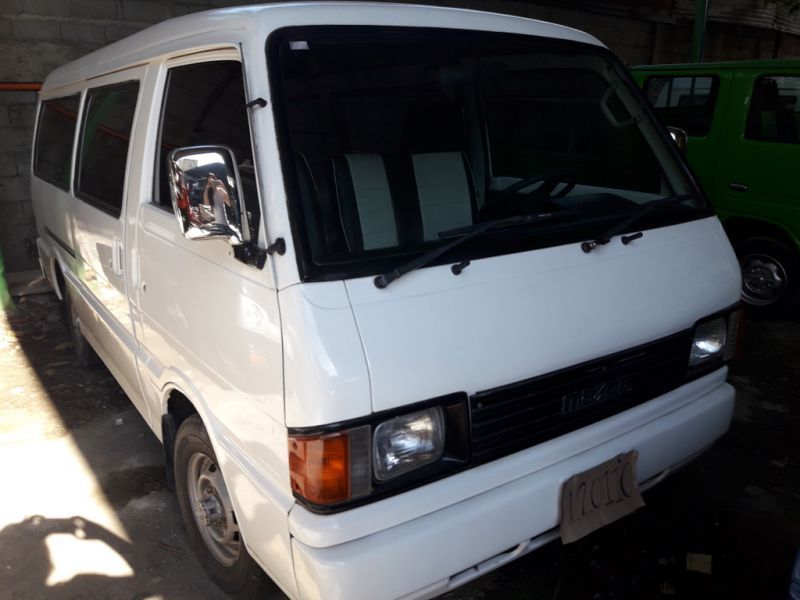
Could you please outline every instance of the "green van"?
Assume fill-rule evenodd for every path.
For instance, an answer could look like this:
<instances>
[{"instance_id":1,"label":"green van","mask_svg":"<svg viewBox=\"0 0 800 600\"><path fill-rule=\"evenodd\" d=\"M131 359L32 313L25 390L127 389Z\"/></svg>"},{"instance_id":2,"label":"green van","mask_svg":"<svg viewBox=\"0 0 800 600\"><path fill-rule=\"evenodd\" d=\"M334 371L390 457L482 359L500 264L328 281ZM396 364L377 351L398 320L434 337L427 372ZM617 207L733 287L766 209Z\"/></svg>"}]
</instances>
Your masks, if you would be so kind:
<instances>
[{"instance_id":1,"label":"green van","mask_svg":"<svg viewBox=\"0 0 800 600\"><path fill-rule=\"evenodd\" d=\"M666 65L634 67L633 73L664 125L683 129L688 135L688 159L723 223L739 258L742 271L742 298L754 312L776 316L785 315L800 305L800 59Z\"/></svg>"}]
</instances>

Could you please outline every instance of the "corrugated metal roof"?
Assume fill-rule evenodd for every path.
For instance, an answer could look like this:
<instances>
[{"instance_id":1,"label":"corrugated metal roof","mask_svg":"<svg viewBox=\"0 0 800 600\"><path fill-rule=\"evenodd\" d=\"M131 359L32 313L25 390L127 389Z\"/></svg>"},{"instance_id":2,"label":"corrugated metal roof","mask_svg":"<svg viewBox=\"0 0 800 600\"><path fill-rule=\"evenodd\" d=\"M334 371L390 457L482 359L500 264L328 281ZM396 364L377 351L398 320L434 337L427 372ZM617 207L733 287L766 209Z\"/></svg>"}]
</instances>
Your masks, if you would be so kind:
<instances>
[{"instance_id":1,"label":"corrugated metal roof","mask_svg":"<svg viewBox=\"0 0 800 600\"><path fill-rule=\"evenodd\" d=\"M793 58L789 59L770 59L691 63L680 63L653 65L643 65L631 67L631 71L642 72L667 72L674 73L695 71L704 72L715 72L731 70L758 69L772 69L776 71L784 69L797 69L800 65L800 59Z\"/></svg>"},{"instance_id":2,"label":"corrugated metal roof","mask_svg":"<svg viewBox=\"0 0 800 600\"><path fill-rule=\"evenodd\" d=\"M674 22L674 6L675 0L648 0L644 2L640 0L584 0L580 1L570 0L563 0L549 3L566 8L577 10L645 19L651 21Z\"/></svg>"},{"instance_id":3,"label":"corrugated metal roof","mask_svg":"<svg viewBox=\"0 0 800 600\"><path fill-rule=\"evenodd\" d=\"M800 9L800 0L709 0L708 20L800 34L800 10L792 11L793 3ZM611 14L660 22L674 22L679 19L694 19L698 0L536 0L535 4L547 4L578 11L603 14Z\"/></svg>"},{"instance_id":4,"label":"corrugated metal roof","mask_svg":"<svg viewBox=\"0 0 800 600\"><path fill-rule=\"evenodd\" d=\"M791 12L791 0L784 0L780 2L760 0L718 0L709 2L708 17L710 21L714 21L752 26L764 29L778 30L800 35L800 11ZM696 11L697 0L674 0L674 13L676 17L693 19Z\"/></svg>"}]
</instances>

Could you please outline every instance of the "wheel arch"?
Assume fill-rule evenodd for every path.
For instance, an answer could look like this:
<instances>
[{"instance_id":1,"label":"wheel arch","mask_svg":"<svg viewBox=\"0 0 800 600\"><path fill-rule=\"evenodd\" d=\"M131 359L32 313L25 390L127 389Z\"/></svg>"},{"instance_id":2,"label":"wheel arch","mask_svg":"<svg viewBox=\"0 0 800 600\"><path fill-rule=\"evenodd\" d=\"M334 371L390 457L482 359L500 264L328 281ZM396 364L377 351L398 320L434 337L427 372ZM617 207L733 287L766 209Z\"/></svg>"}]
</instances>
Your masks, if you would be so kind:
<instances>
[{"instance_id":1,"label":"wheel arch","mask_svg":"<svg viewBox=\"0 0 800 600\"><path fill-rule=\"evenodd\" d=\"M190 398L181 390L174 386L168 386L166 390L164 406L161 419L161 428L167 485L168 489L175 492L174 455L175 441L178 429L183 421L192 415L200 413Z\"/></svg>"},{"instance_id":2,"label":"wheel arch","mask_svg":"<svg viewBox=\"0 0 800 600\"><path fill-rule=\"evenodd\" d=\"M57 298L61 301L65 300L66 290L66 281L63 273L64 267L57 258L53 257L49 259L49 266L51 273L51 281L53 284L53 288Z\"/></svg>"},{"instance_id":3,"label":"wheel arch","mask_svg":"<svg viewBox=\"0 0 800 600\"><path fill-rule=\"evenodd\" d=\"M723 227L733 246L746 239L757 237L769 237L783 242L788 245L800 255L800 241L785 228L776 223L760 219L738 216L731 216L723 221Z\"/></svg>"},{"instance_id":4,"label":"wheel arch","mask_svg":"<svg viewBox=\"0 0 800 600\"><path fill-rule=\"evenodd\" d=\"M751 314L769 318L780 318L786 316L800 308L800 243L794 235L783 226L764 220L733 216L727 219L723 224L736 253L742 272L742 298ZM758 268L751 268L751 257L755 257L753 265L758 264Z\"/></svg>"}]
</instances>

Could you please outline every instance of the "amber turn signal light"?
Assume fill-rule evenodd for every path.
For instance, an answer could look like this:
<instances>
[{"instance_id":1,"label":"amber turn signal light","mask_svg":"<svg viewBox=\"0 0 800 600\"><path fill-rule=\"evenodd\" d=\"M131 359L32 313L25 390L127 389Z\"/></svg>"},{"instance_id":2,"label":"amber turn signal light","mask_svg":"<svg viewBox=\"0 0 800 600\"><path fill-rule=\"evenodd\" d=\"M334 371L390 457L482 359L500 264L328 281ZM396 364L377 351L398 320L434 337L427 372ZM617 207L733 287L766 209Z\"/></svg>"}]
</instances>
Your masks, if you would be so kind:
<instances>
[{"instance_id":1,"label":"amber turn signal light","mask_svg":"<svg viewBox=\"0 0 800 600\"><path fill-rule=\"evenodd\" d=\"M305 434L290 435L288 441L289 465L292 491L297 496L317 505L331 505L369 495L372 489L370 446L370 425L364 425L333 433Z\"/></svg>"},{"instance_id":2,"label":"amber turn signal light","mask_svg":"<svg viewBox=\"0 0 800 600\"><path fill-rule=\"evenodd\" d=\"M332 504L346 500L350 497L349 474L349 448L347 433L338 433L312 437L289 437L289 462L291 485L293 492L316 504Z\"/></svg>"}]
</instances>

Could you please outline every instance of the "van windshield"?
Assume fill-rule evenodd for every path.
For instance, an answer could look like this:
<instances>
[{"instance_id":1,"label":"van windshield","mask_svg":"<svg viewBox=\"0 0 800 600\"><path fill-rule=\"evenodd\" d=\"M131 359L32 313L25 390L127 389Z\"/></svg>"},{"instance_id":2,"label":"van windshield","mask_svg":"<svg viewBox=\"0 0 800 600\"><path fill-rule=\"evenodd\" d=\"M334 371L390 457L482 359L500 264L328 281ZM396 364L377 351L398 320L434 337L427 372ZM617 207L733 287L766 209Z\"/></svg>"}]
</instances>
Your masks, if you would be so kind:
<instances>
[{"instance_id":1,"label":"van windshield","mask_svg":"<svg viewBox=\"0 0 800 600\"><path fill-rule=\"evenodd\" d=\"M652 211L635 226L644 229L685 221L711 213L644 105L642 97L616 59L605 49L585 44L521 35L412 28L341 27L285 28L272 37L268 46L277 127L293 227L303 279L350 277L371 274L448 242L440 234L492 220L564 210L571 218L538 221L529 227L501 229L464 244L438 262L471 259L581 241L606 229L641 205L663 197L684 196L688 199Z\"/></svg>"}]
</instances>

